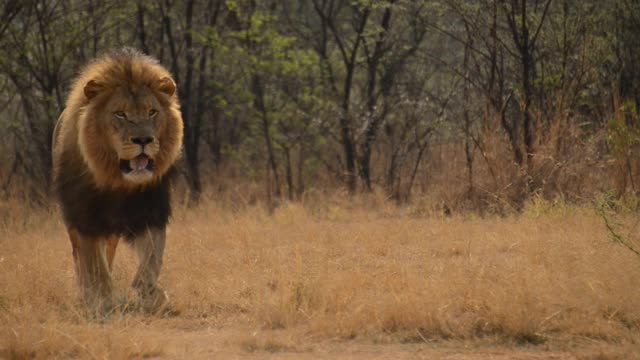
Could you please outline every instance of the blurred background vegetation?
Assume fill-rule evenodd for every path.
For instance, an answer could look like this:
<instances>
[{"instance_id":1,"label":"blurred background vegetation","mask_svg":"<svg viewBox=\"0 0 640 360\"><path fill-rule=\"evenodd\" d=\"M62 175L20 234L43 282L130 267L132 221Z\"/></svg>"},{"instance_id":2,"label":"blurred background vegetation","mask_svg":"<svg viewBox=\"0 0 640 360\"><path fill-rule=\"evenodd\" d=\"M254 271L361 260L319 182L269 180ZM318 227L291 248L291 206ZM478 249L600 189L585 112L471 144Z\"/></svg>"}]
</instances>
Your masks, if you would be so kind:
<instances>
[{"instance_id":1,"label":"blurred background vegetation","mask_svg":"<svg viewBox=\"0 0 640 360\"><path fill-rule=\"evenodd\" d=\"M69 84L84 63L112 47L133 46L159 59L172 73L177 81L185 125L184 154L180 164L180 200L194 204L206 196L224 196L249 202L263 202L272 208L284 200L300 201L329 194L378 194L399 204L422 201L444 209L498 213L521 208L530 197L561 198L574 203L588 201L600 193L613 191L616 197L635 197L640 189L640 115L640 5L632 0L222 0L0 0L0 201L15 199L35 204L48 204L51 138L55 122L63 107Z\"/></svg>"}]
</instances>

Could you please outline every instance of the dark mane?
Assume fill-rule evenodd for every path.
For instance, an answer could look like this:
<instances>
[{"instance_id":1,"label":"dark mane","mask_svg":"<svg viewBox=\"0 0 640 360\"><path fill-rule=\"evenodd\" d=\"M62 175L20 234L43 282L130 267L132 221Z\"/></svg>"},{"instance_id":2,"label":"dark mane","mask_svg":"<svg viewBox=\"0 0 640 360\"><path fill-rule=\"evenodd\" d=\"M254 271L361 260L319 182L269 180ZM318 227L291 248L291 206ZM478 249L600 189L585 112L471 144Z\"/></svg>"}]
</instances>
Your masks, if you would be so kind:
<instances>
[{"instance_id":1,"label":"dark mane","mask_svg":"<svg viewBox=\"0 0 640 360\"><path fill-rule=\"evenodd\" d=\"M113 235L128 237L141 233L150 227L160 228L166 226L171 215L170 196L171 183L176 172L173 167L156 183L142 187L137 191L124 192L115 190L104 190L96 188L89 177L80 175L84 169L78 169L78 163L64 159L60 165L60 171L63 175L56 178L54 182L54 189L60 203L65 223L70 227L76 229L82 234L94 237Z\"/></svg>"}]
</instances>

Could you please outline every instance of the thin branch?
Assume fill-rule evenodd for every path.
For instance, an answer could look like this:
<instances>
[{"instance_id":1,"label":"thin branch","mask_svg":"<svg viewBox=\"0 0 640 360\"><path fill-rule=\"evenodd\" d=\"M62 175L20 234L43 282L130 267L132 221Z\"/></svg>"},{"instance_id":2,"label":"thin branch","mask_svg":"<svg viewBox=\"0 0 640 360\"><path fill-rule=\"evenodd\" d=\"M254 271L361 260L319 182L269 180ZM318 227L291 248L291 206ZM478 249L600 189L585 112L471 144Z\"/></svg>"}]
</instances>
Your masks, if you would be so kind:
<instances>
[{"instance_id":1,"label":"thin branch","mask_svg":"<svg viewBox=\"0 0 640 360\"><path fill-rule=\"evenodd\" d=\"M614 228L609 221L603 204L599 204L596 208L597 213L601 216L603 220L613 242L617 243L625 247L640 257L640 251L633 247L622 235L618 234Z\"/></svg>"}]
</instances>

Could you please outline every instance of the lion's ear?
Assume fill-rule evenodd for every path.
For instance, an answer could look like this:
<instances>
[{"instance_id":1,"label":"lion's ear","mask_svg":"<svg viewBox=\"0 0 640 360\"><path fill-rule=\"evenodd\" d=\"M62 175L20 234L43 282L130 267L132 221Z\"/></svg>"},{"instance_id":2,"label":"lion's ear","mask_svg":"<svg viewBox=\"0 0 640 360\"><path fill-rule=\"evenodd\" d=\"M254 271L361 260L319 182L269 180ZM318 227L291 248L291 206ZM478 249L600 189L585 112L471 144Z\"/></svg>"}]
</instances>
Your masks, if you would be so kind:
<instances>
[{"instance_id":1,"label":"lion's ear","mask_svg":"<svg viewBox=\"0 0 640 360\"><path fill-rule=\"evenodd\" d=\"M84 89L84 93L86 97L90 100L100 93L104 88L101 84L97 83L95 80L91 80L85 85Z\"/></svg>"},{"instance_id":2,"label":"lion's ear","mask_svg":"<svg viewBox=\"0 0 640 360\"><path fill-rule=\"evenodd\" d=\"M168 77L162 77L158 82L158 89L162 92L170 96L171 96L175 93L176 89L176 85L172 79Z\"/></svg>"}]
</instances>

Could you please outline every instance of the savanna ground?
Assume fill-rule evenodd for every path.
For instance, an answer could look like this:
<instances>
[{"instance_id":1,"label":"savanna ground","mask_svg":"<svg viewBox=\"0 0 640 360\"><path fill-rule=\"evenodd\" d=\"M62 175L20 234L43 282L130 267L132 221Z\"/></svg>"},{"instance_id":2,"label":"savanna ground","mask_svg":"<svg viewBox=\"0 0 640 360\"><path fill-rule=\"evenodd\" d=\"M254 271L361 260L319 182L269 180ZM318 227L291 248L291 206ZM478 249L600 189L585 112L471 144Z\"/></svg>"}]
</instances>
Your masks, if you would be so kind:
<instances>
[{"instance_id":1,"label":"savanna ground","mask_svg":"<svg viewBox=\"0 0 640 360\"><path fill-rule=\"evenodd\" d=\"M101 320L86 315L78 301L69 243L56 211L31 213L10 203L0 222L0 358L197 358L444 359L617 359L640 358L640 257L611 240L602 218L592 208L533 201L520 213L502 217L458 215L447 217L415 207L398 208L381 201L370 200L351 205L329 200L319 205L282 205L271 216L258 207L229 210L206 200L198 209L177 210L170 226L161 284L168 292L177 313L166 317L120 312ZM122 297L126 296L136 266L132 252L121 243L115 262L114 278ZM634 215L617 216L622 226L633 231Z\"/></svg>"}]
</instances>

